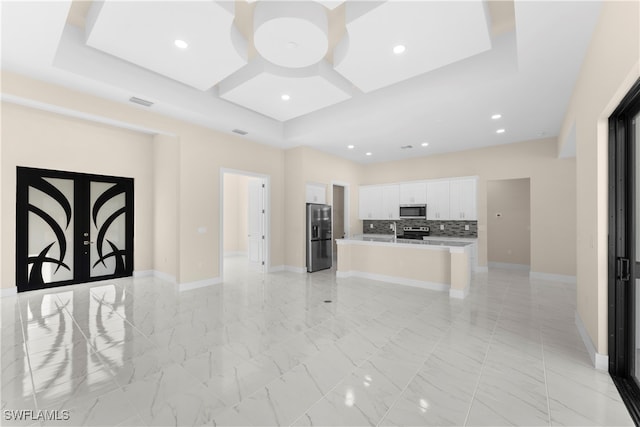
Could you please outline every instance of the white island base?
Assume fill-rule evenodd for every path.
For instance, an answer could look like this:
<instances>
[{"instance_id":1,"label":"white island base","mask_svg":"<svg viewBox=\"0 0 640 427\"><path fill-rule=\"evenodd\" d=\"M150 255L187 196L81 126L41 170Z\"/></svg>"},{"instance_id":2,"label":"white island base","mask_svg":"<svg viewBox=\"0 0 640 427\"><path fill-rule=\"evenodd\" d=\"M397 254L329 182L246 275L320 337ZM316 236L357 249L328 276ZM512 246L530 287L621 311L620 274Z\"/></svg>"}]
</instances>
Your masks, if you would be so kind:
<instances>
[{"instance_id":1,"label":"white island base","mask_svg":"<svg viewBox=\"0 0 640 427\"><path fill-rule=\"evenodd\" d=\"M337 278L358 277L440 291L449 291L449 296L455 298L465 298L469 290L471 275L471 264L470 260L471 244L460 242L425 241L396 239L385 237L369 237L365 235L344 239L337 239Z\"/></svg>"}]
</instances>

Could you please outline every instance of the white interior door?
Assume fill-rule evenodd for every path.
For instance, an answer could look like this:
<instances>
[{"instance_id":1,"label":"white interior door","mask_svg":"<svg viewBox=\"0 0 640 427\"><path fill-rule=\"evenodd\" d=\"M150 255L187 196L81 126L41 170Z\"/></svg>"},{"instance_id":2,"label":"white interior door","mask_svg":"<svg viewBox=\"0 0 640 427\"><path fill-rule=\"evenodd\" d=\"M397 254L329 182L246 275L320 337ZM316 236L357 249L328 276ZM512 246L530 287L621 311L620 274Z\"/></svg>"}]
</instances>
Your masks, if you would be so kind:
<instances>
[{"instance_id":1,"label":"white interior door","mask_svg":"<svg viewBox=\"0 0 640 427\"><path fill-rule=\"evenodd\" d=\"M265 234L264 187L264 180L259 178L253 178L249 180L248 191L248 253L249 263L252 269L259 271L264 271L265 241Z\"/></svg>"}]
</instances>

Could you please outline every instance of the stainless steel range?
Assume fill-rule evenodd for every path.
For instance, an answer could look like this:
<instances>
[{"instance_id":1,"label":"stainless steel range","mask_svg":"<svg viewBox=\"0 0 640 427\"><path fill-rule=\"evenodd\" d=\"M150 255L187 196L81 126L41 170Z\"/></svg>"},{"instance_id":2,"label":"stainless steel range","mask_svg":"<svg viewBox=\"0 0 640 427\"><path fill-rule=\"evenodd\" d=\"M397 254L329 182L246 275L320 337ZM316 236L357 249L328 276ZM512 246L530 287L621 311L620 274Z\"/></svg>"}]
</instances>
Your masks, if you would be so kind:
<instances>
[{"instance_id":1,"label":"stainless steel range","mask_svg":"<svg viewBox=\"0 0 640 427\"><path fill-rule=\"evenodd\" d=\"M427 226L422 226L420 227L403 227L403 234L402 238L407 239L414 239L421 240L425 237L430 235L430 228Z\"/></svg>"}]
</instances>

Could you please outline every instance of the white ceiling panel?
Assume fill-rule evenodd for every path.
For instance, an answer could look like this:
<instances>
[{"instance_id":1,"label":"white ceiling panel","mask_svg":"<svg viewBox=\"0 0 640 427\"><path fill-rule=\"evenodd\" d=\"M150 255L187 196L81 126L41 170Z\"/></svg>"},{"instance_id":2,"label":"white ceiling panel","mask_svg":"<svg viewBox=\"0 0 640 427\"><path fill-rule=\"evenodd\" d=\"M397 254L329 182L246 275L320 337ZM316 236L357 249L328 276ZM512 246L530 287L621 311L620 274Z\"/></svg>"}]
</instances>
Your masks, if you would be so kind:
<instances>
[{"instance_id":1,"label":"white ceiling panel","mask_svg":"<svg viewBox=\"0 0 640 427\"><path fill-rule=\"evenodd\" d=\"M484 3L479 1L442 1L436 2L388 1L346 23L347 34L334 50L334 59L335 69L364 92L369 92L407 79L489 50L491 44L487 14ZM393 50L398 44L406 47L405 52L399 55L394 54ZM347 16L355 15L348 10L359 5L346 2Z\"/></svg>"},{"instance_id":2,"label":"white ceiling panel","mask_svg":"<svg viewBox=\"0 0 640 427\"><path fill-rule=\"evenodd\" d=\"M9 68L23 72L32 69L39 69L51 65L65 25L65 21L71 5L71 1L27 2L12 2L4 1L0 3L1 12L1 58L3 68Z\"/></svg>"},{"instance_id":3,"label":"white ceiling panel","mask_svg":"<svg viewBox=\"0 0 640 427\"><path fill-rule=\"evenodd\" d=\"M330 66L322 61L315 67L299 70L293 70L272 66L263 60L257 59L244 69L219 85L219 97L283 122L349 99L351 96L343 81L332 74ZM286 95L288 99L282 99Z\"/></svg>"},{"instance_id":4,"label":"white ceiling panel","mask_svg":"<svg viewBox=\"0 0 640 427\"><path fill-rule=\"evenodd\" d=\"M158 1L138 2L107 1L95 2L89 12L86 29L87 45L198 89L206 90L246 64L246 42L234 25L233 3L220 4L214 1ZM183 40L189 45L182 50L174 45L175 40Z\"/></svg>"}]
</instances>

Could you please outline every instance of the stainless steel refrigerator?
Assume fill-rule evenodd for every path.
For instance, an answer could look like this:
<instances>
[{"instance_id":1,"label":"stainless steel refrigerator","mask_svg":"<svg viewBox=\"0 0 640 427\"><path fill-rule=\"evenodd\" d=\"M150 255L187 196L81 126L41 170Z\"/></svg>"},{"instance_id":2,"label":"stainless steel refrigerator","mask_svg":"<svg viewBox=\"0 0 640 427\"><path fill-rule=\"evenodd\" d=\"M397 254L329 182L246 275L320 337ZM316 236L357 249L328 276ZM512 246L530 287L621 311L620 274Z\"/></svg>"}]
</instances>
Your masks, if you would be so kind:
<instances>
[{"instance_id":1,"label":"stainless steel refrigerator","mask_svg":"<svg viewBox=\"0 0 640 427\"><path fill-rule=\"evenodd\" d=\"M306 257L307 271L310 272L331 268L332 264L332 231L331 206L323 204L306 203L306 227L307 249Z\"/></svg>"}]
</instances>

